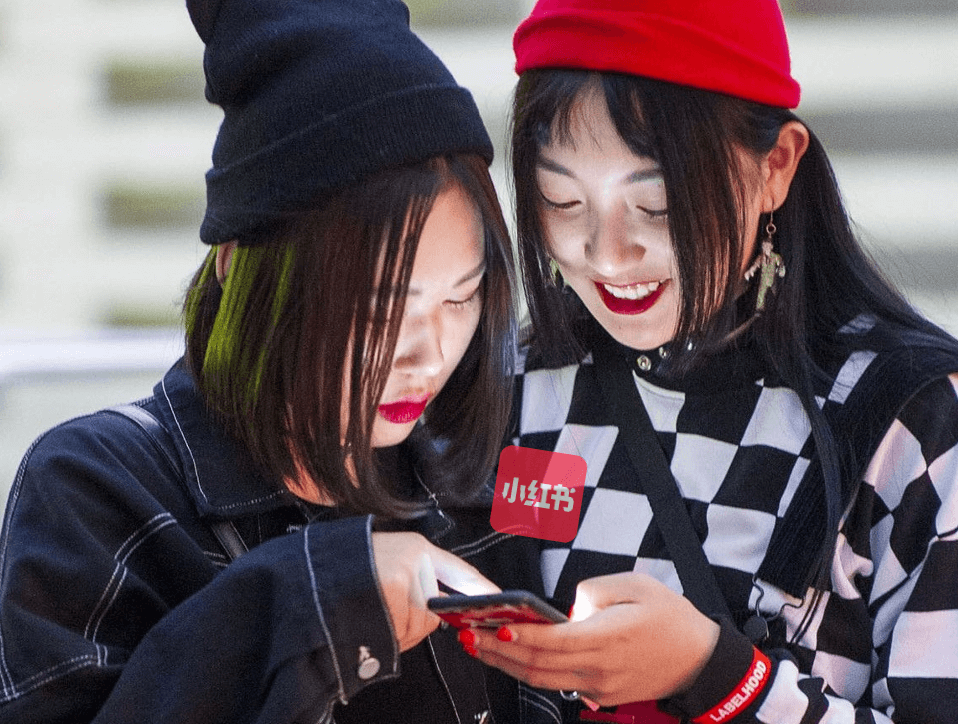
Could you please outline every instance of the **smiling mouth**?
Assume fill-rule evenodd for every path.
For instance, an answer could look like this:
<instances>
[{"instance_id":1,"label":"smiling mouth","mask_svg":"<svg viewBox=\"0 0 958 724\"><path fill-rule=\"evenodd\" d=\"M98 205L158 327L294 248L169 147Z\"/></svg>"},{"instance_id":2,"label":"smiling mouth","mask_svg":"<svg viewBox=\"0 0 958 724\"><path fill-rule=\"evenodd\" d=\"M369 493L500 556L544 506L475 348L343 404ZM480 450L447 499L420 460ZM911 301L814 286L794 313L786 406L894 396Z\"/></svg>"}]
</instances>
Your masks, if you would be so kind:
<instances>
[{"instance_id":1,"label":"smiling mouth","mask_svg":"<svg viewBox=\"0 0 958 724\"><path fill-rule=\"evenodd\" d=\"M668 280L664 280L621 286L615 286L598 282L594 283L605 306L614 313L631 315L643 313L652 307L658 300L668 285Z\"/></svg>"}]
</instances>

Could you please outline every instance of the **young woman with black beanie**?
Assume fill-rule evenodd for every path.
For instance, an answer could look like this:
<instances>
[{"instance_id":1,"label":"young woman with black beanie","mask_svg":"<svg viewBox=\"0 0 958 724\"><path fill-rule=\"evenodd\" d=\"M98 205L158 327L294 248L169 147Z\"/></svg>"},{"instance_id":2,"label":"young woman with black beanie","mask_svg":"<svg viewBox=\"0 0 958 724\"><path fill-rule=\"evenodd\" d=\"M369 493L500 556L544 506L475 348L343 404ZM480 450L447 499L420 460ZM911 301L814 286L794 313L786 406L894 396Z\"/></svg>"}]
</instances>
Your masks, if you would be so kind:
<instances>
[{"instance_id":1,"label":"young woman with black beanie","mask_svg":"<svg viewBox=\"0 0 958 724\"><path fill-rule=\"evenodd\" d=\"M781 12L775 0L630 1L540 0L514 36L518 73L511 142L521 263L533 325L521 384L516 444L583 456L589 469L576 538L567 543L542 541L537 586L574 620L557 626L515 625L496 634L469 632L461 635L471 654L543 690L519 687L520 721L719 722L782 724L954 721L958 689L958 381L958 342L918 314L872 265L853 234L822 144L791 111L798 103ZM594 713L580 698L607 707Z\"/></svg>"},{"instance_id":2,"label":"young woman with black beanie","mask_svg":"<svg viewBox=\"0 0 958 724\"><path fill-rule=\"evenodd\" d=\"M241 722L478 722L488 720L481 670L424 604L441 582L468 593L498 589L449 549L494 556L505 536L490 536L479 489L496 461L509 412L514 355L513 272L508 236L488 171L493 149L471 96L409 29L408 9L396 0L189 0L190 16L205 45L206 97L225 111L207 178L207 209L199 236L212 247L186 295L186 353L145 400L72 420L43 435L28 451L11 490L0 546L0 722L237 724Z\"/></svg>"}]
</instances>

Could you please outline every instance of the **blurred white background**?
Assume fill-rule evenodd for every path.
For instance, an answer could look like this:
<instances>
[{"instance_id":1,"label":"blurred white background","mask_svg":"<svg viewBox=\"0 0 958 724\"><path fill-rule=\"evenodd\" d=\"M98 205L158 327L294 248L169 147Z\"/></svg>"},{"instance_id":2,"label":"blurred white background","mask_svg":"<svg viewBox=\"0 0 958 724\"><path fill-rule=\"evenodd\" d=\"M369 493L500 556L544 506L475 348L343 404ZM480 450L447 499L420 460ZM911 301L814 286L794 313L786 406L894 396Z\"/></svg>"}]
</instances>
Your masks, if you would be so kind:
<instances>
[{"instance_id":1,"label":"blurred white background","mask_svg":"<svg viewBox=\"0 0 958 724\"><path fill-rule=\"evenodd\" d=\"M179 0L0 0L0 503L13 480L19 460L37 434L64 418L149 395L153 384L181 351L178 309L186 284L206 251L196 235L204 204L204 176L221 114L203 100L202 47ZM799 112L828 146L852 215L876 258L919 308L954 333L958 333L958 7L958 0L791 0L784 3L796 77L804 88ZM498 150L494 171L504 205L511 209L502 163L510 92L513 85L511 32L532 5L531 0L411 0L413 25L476 97Z\"/></svg>"}]
</instances>

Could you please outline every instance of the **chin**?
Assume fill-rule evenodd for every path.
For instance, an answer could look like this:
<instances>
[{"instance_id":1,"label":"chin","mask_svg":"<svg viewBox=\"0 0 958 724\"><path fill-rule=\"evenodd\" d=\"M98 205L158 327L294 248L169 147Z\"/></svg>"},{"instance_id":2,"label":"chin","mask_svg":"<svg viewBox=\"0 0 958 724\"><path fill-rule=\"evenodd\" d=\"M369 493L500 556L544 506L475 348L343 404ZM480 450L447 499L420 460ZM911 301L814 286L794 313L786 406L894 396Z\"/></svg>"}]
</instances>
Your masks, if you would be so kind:
<instances>
[{"instance_id":1,"label":"chin","mask_svg":"<svg viewBox=\"0 0 958 724\"><path fill-rule=\"evenodd\" d=\"M656 349L670 342L673 338L675 334L648 334L640 332L633 332L629 330L621 330L615 331L607 329L617 342L632 349L645 351Z\"/></svg>"},{"instance_id":2,"label":"chin","mask_svg":"<svg viewBox=\"0 0 958 724\"><path fill-rule=\"evenodd\" d=\"M677 324L674 320L664 321L658 324L652 318L645 318L622 316L617 315L610 318L610 313L603 307L599 311L604 313L599 316L593 310L593 315L610 335L618 342L623 345L636 350L652 350L668 343L674 338Z\"/></svg>"},{"instance_id":3,"label":"chin","mask_svg":"<svg viewBox=\"0 0 958 724\"><path fill-rule=\"evenodd\" d=\"M383 448L398 445L406 440L410 435L415 427L415 423L397 424L390 423L383 421L377 421L372 431L371 448Z\"/></svg>"},{"instance_id":4,"label":"chin","mask_svg":"<svg viewBox=\"0 0 958 724\"><path fill-rule=\"evenodd\" d=\"M637 314L617 314L608 308L593 288L575 290L584 302L589 312L616 341L623 345L636 350L653 350L671 341L674 337L678 323L677 314L678 308L674 290L670 289L662 296L652 308Z\"/></svg>"}]
</instances>

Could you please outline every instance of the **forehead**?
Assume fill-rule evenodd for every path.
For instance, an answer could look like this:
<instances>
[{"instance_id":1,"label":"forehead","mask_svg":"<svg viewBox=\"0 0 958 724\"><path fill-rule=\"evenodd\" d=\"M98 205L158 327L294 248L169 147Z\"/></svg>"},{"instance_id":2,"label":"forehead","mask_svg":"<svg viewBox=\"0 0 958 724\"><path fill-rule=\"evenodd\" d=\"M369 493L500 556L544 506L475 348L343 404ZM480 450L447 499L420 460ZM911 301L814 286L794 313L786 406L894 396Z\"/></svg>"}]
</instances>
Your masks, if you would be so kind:
<instances>
[{"instance_id":1,"label":"forehead","mask_svg":"<svg viewBox=\"0 0 958 724\"><path fill-rule=\"evenodd\" d=\"M411 202L402 223L385 231L377 255L374 288L393 288L407 269L410 276L410 296L420 287L436 282L443 283L472 259L473 267L485 257L485 226L479 205L456 179L442 181L437 195L430 201L421 198L416 202ZM411 257L407 256L410 242L415 237L415 254ZM387 257L392 259L386 272ZM424 204L414 212L416 203Z\"/></svg>"},{"instance_id":2,"label":"forehead","mask_svg":"<svg viewBox=\"0 0 958 724\"><path fill-rule=\"evenodd\" d=\"M587 153L593 150L605 148L630 153L629 149L617 130L610 114L607 102L600 86L592 82L580 90L565 112L559 114L553 121L542 148L554 150L562 149L568 152L578 152Z\"/></svg>"},{"instance_id":3,"label":"forehead","mask_svg":"<svg viewBox=\"0 0 958 724\"><path fill-rule=\"evenodd\" d=\"M598 177L631 183L649 178L652 170L658 168L657 164L650 156L637 154L620 135L613 122L602 94L598 92L584 93L570 109L568 119L564 127L553 132L551 142L540 148L536 165L539 173L582 179Z\"/></svg>"},{"instance_id":4,"label":"forehead","mask_svg":"<svg viewBox=\"0 0 958 724\"><path fill-rule=\"evenodd\" d=\"M410 291L433 284L445 285L458 283L464 275L474 270L484 260L484 229L478 205L457 182L445 187L436 198L424 223L417 248L410 284Z\"/></svg>"}]
</instances>

